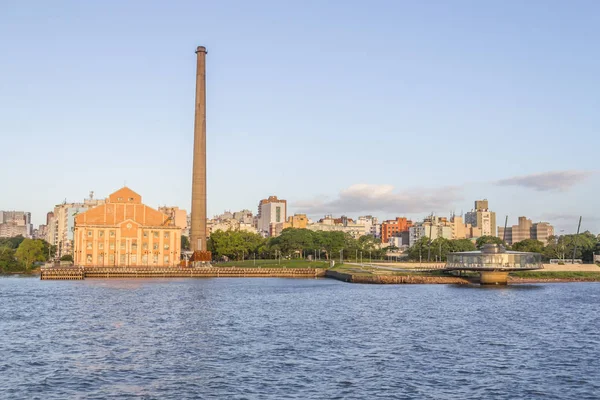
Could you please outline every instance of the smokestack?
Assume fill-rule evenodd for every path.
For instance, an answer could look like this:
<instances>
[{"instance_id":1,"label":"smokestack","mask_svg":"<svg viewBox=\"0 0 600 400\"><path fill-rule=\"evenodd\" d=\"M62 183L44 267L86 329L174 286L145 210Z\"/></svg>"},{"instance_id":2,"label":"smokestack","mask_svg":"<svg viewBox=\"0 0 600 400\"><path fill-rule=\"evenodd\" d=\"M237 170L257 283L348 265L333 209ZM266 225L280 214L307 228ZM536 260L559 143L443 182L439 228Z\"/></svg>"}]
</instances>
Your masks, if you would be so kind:
<instances>
[{"instance_id":1,"label":"smokestack","mask_svg":"<svg viewBox=\"0 0 600 400\"><path fill-rule=\"evenodd\" d=\"M206 227L206 218L207 214L206 201L206 96L205 73L205 61L207 52L205 46L199 46L196 51L197 57L196 86L194 137L193 168L192 196L190 238L191 251L206 251L206 240L207 236Z\"/></svg>"}]
</instances>

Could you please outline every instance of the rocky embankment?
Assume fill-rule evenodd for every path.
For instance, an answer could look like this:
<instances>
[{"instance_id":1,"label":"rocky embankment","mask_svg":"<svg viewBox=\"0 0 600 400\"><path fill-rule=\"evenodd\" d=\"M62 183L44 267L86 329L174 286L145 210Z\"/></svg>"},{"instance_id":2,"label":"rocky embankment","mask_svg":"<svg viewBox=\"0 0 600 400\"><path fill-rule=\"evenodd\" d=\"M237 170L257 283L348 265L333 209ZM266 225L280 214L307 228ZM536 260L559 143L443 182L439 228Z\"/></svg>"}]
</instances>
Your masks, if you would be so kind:
<instances>
[{"instance_id":1,"label":"rocky embankment","mask_svg":"<svg viewBox=\"0 0 600 400\"><path fill-rule=\"evenodd\" d=\"M325 273L327 277L347 282L369 284L467 284L471 283L468 279L459 277L443 276L410 275L364 275L344 273L336 271L329 270Z\"/></svg>"}]
</instances>

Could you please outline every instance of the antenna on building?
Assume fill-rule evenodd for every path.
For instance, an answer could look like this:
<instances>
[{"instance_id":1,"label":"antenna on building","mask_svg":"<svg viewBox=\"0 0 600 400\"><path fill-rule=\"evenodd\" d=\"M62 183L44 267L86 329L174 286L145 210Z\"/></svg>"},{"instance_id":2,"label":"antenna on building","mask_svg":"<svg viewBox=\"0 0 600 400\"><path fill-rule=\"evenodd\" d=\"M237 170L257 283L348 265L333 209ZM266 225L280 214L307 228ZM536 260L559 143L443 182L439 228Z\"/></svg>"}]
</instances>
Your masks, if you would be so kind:
<instances>
[{"instance_id":1,"label":"antenna on building","mask_svg":"<svg viewBox=\"0 0 600 400\"><path fill-rule=\"evenodd\" d=\"M90 201L91 200L93 200L94 195L94 191L90 191L89 194Z\"/></svg>"}]
</instances>

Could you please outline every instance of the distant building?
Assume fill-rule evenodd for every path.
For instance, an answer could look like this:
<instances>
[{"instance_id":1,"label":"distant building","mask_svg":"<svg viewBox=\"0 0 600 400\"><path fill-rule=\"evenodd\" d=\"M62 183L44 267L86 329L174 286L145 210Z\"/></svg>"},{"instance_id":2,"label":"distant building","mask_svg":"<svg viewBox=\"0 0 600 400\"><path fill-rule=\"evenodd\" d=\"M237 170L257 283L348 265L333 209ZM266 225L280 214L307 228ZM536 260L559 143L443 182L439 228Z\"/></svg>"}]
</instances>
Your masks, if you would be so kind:
<instances>
[{"instance_id":1,"label":"distant building","mask_svg":"<svg viewBox=\"0 0 600 400\"><path fill-rule=\"evenodd\" d=\"M295 214L292 216L288 217L283 229L287 228L306 229L308 224L308 218L306 214Z\"/></svg>"},{"instance_id":2,"label":"distant building","mask_svg":"<svg viewBox=\"0 0 600 400\"><path fill-rule=\"evenodd\" d=\"M104 204L105 199L94 199L94 192L90 192L89 197L82 202L76 203L69 203L65 202L55 206L53 212L48 212L47 217L46 240L52 245L56 246L55 258L59 258L65 255L73 255L73 242L75 226L75 217L79 214L99 205Z\"/></svg>"},{"instance_id":3,"label":"distant building","mask_svg":"<svg viewBox=\"0 0 600 400\"><path fill-rule=\"evenodd\" d=\"M453 228L446 218L442 218L434 216L431 216L426 218L423 222L418 223L408 228L409 234L409 246L412 247L417 241L423 237L427 237L431 240L434 240L438 238L453 239Z\"/></svg>"},{"instance_id":4,"label":"distant building","mask_svg":"<svg viewBox=\"0 0 600 400\"><path fill-rule=\"evenodd\" d=\"M314 231L325 231L330 232L335 231L347 233L351 236L356 239L367 234L365 225L363 225L348 221L345 221L345 225L342 223L335 224L336 219L331 216L332 215L327 215L316 223L308 224L307 229Z\"/></svg>"},{"instance_id":5,"label":"distant building","mask_svg":"<svg viewBox=\"0 0 600 400\"><path fill-rule=\"evenodd\" d=\"M159 211L167 215L174 224L181 229L183 234L188 230L187 215L187 211L175 206L167 207L168 206L158 207L158 211Z\"/></svg>"},{"instance_id":6,"label":"distant building","mask_svg":"<svg viewBox=\"0 0 600 400\"><path fill-rule=\"evenodd\" d=\"M31 223L31 213L23 211L0 211L0 238L5 238L18 236L22 236L27 238L31 238L33 233L33 227Z\"/></svg>"},{"instance_id":7,"label":"distant building","mask_svg":"<svg viewBox=\"0 0 600 400\"><path fill-rule=\"evenodd\" d=\"M400 233L408 230L413 224L413 222L404 217L398 217L394 220L390 220L384 221L381 225L381 239L382 243L388 243L390 237L395 236Z\"/></svg>"},{"instance_id":8,"label":"distant building","mask_svg":"<svg viewBox=\"0 0 600 400\"><path fill-rule=\"evenodd\" d=\"M490 211L488 205L488 200L475 200L475 207L472 211L465 213L465 223L477 228L481 229L481 236L496 236L496 216L495 212Z\"/></svg>"},{"instance_id":9,"label":"distant building","mask_svg":"<svg viewBox=\"0 0 600 400\"><path fill-rule=\"evenodd\" d=\"M366 234L370 234L376 238L381 238L381 224L379 224L377 218L370 215L365 216L359 216L358 219L357 224L365 226Z\"/></svg>"},{"instance_id":10,"label":"distant building","mask_svg":"<svg viewBox=\"0 0 600 400\"><path fill-rule=\"evenodd\" d=\"M264 236L270 236L273 231L272 224L284 223L287 218L287 200L278 199L277 196L269 196L269 199L264 199L259 202L257 220L257 230Z\"/></svg>"},{"instance_id":11,"label":"distant building","mask_svg":"<svg viewBox=\"0 0 600 400\"><path fill-rule=\"evenodd\" d=\"M244 224L253 224L253 215L251 211L246 209L236 212L233 213L233 218Z\"/></svg>"},{"instance_id":12,"label":"distant building","mask_svg":"<svg viewBox=\"0 0 600 400\"><path fill-rule=\"evenodd\" d=\"M160 267L177 265L180 259L181 231L180 227L176 226L169 216L143 204L141 196L127 187L123 187L109 196L105 203L77 214L75 218L75 250L74 255L75 265L88 266L149 266Z\"/></svg>"},{"instance_id":13,"label":"distant building","mask_svg":"<svg viewBox=\"0 0 600 400\"><path fill-rule=\"evenodd\" d=\"M514 243L527 239L535 239L547 244L549 237L554 235L554 230L553 226L546 222L532 223L532 221L524 216L518 218L518 224L507 228L505 233L504 227L498 227L498 237L504 238L507 244L511 245Z\"/></svg>"}]
</instances>

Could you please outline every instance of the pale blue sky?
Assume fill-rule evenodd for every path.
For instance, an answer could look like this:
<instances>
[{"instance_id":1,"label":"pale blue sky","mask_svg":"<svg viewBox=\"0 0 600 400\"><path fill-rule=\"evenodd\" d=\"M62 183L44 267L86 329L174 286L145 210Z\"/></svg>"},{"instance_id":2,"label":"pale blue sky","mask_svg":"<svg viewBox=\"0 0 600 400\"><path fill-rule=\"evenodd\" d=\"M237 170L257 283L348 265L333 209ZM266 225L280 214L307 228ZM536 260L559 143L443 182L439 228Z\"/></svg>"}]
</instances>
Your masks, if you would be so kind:
<instances>
[{"instance_id":1,"label":"pale blue sky","mask_svg":"<svg viewBox=\"0 0 600 400\"><path fill-rule=\"evenodd\" d=\"M558 229L575 230L577 215L584 215L584 228L600 232L597 204L600 197L598 166L600 111L600 3L595 1L218 1L0 1L0 134L2 138L0 209L29 209L38 224L57 202L82 200L91 189L102 198L126 183L150 205L169 204L188 209L190 202L196 45L207 46L208 215L245 208L255 211L259 199L275 194L288 200L291 211L306 211L315 217L327 212L354 216L370 212L381 218L468 211L476 198L488 198L500 224L506 214L514 224L519 215L554 223Z\"/></svg>"}]
</instances>

